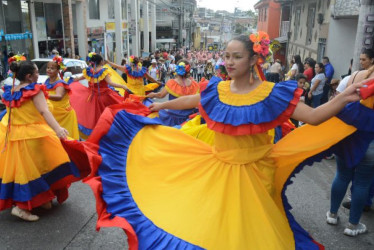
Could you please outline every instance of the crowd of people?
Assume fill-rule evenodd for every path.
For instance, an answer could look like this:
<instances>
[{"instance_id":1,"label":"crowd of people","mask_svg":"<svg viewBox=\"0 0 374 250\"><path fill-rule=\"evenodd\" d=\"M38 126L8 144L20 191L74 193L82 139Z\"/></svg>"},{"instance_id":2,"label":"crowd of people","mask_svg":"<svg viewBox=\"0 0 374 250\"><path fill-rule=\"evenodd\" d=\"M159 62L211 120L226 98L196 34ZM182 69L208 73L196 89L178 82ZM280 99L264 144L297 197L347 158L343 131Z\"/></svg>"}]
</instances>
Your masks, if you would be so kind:
<instances>
[{"instance_id":1,"label":"crowd of people","mask_svg":"<svg viewBox=\"0 0 374 250\"><path fill-rule=\"evenodd\" d=\"M230 40L224 52L197 51L158 51L146 58L125 55L120 66L95 53L90 53L87 58L89 67L84 70L82 77L63 79L61 72L64 68L62 57L56 55L47 66L48 81L38 84L38 67L21 56L11 57L9 61L10 75L5 85L2 100L7 109L1 114L0 131L0 210L11 209L11 214L27 221L37 221L40 217L31 211L37 207L51 210L53 198L61 203L68 198L68 189L71 183L86 178L85 182L91 186L97 200L99 225L122 227L127 234L130 248L149 248L264 249L310 249L323 248L293 219L285 192L291 177L306 165L335 154L337 159L337 170L331 191L331 208L326 214L326 222L335 226L338 222L338 211L351 181L351 201L346 204L350 209L349 221L344 231L345 235L354 236L368 231L360 219L365 206L371 206L374 193L373 95L374 77L374 55L372 50L364 50L360 57L362 70L340 79L333 79L334 70L327 57L320 62L305 57L303 64L299 55L293 56L289 72L283 75L284 69L280 60L268 65L262 64L269 52L269 36L262 31L249 36L243 35ZM275 143L275 131L290 120L300 121L303 125L286 135ZM168 101L158 103L153 101L167 96ZM83 86L82 81L86 81L88 86Z\"/></svg>"},{"instance_id":2,"label":"crowd of people","mask_svg":"<svg viewBox=\"0 0 374 250\"><path fill-rule=\"evenodd\" d=\"M177 64L180 60L184 59L188 61L191 65L190 70L190 76L197 81L201 81L201 79L209 80L215 75L217 70L219 69L219 65L223 64L223 51L207 51L203 50L197 51L190 51L184 52L184 50L176 50L170 51L162 50L151 54L147 57L139 58L139 62L146 68L151 76L164 84L170 79L175 78L176 74L176 70ZM129 57L125 54L121 64L126 65L129 61ZM126 81L126 75L123 75L123 77Z\"/></svg>"}]
</instances>

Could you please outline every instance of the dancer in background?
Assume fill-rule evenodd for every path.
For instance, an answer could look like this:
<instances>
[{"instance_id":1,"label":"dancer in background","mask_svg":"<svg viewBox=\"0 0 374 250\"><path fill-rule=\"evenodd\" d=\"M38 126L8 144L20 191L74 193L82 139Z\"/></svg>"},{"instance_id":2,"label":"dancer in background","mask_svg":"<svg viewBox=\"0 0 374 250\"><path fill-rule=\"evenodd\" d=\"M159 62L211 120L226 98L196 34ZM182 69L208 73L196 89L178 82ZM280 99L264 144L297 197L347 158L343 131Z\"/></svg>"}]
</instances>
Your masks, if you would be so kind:
<instances>
[{"instance_id":1,"label":"dancer in background","mask_svg":"<svg viewBox=\"0 0 374 250\"><path fill-rule=\"evenodd\" d=\"M68 188L71 182L79 180L80 176L78 169L72 165L59 139L65 139L68 135L68 131L60 126L49 110L45 99L47 95L44 86L36 83L39 75L36 65L28 60L20 63L13 62L10 66L12 71L20 82L19 86L12 86L6 85L2 100L7 107L8 118L1 121L0 126L0 210L12 208L11 214L27 221L37 221L39 217L31 213L32 208L41 207L49 210L52 206L51 201L56 197L60 204L68 198Z\"/></svg>"},{"instance_id":2,"label":"dancer in background","mask_svg":"<svg viewBox=\"0 0 374 250\"><path fill-rule=\"evenodd\" d=\"M75 110L71 107L70 102L69 93L71 92L70 87L65 81L60 78L60 71L64 69L63 60L62 56L55 56L51 62L48 62L46 72L49 77L44 84L48 93L48 98L53 106L52 113L55 118L62 127L66 128L69 133L69 137L78 140L79 138L78 122Z\"/></svg>"},{"instance_id":3,"label":"dancer in background","mask_svg":"<svg viewBox=\"0 0 374 250\"><path fill-rule=\"evenodd\" d=\"M89 57L90 66L82 71L84 76L69 80L69 82L74 82L70 85L72 92L70 100L72 106L76 112L78 120L78 124L81 138L84 139L88 137L91 133L104 109L109 105L123 103L123 98L118 93L109 88L109 86L117 88L127 89L126 86L112 82L110 75L107 69L103 68L104 63L103 59L100 55L90 52ZM87 79L89 84L88 88L77 81Z\"/></svg>"},{"instance_id":4,"label":"dancer in background","mask_svg":"<svg viewBox=\"0 0 374 250\"><path fill-rule=\"evenodd\" d=\"M133 94L141 96L145 96L145 92L151 91L159 87L162 83L154 78L148 73L146 68L141 65L138 57L132 56L129 59L130 63L123 66L113 63L107 60L105 62L111 66L127 74L127 86ZM143 78L145 78L151 82L151 83L145 86L144 83Z\"/></svg>"},{"instance_id":5,"label":"dancer in background","mask_svg":"<svg viewBox=\"0 0 374 250\"><path fill-rule=\"evenodd\" d=\"M182 96L199 94L200 90L199 84L193 80L190 76L190 65L188 61L182 59L177 63L176 70L176 78L168 81L164 89L157 93L151 93L146 96L149 98L163 98L167 95L169 95L169 100L173 100ZM171 126L180 125L188 119L190 115L197 112L197 109L193 108L192 109L178 110L161 110L158 115L164 125Z\"/></svg>"}]
</instances>

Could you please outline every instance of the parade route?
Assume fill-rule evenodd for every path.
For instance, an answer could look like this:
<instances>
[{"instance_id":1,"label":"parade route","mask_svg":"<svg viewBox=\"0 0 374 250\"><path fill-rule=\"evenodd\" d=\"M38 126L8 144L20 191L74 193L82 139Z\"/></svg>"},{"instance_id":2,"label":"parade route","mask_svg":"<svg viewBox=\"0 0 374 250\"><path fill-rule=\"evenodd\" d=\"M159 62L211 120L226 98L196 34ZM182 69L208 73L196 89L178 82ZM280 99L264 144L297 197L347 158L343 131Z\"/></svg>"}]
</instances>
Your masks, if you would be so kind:
<instances>
[{"instance_id":1,"label":"parade route","mask_svg":"<svg viewBox=\"0 0 374 250\"><path fill-rule=\"evenodd\" d=\"M41 216L40 221L33 223L22 221L15 217L11 216L9 210L0 213L0 249L39 249L48 250L65 249L69 250L80 249L109 249L107 250L127 249L127 243L123 231L117 228L102 228L99 233L95 231L96 220L95 203L93 195L88 186L80 182L72 185L70 189L70 198L62 205L55 204L51 211L37 210L35 213ZM351 250L368 250L374 248L374 211L363 213L362 222L368 226L369 233L352 238L343 235L343 230L349 214L349 210L343 208L339 210L341 220L339 226L331 226L325 223L325 214L329 207L329 202L331 182L335 171L335 160L324 160L320 163L316 163L313 167L307 167L299 174L287 191L290 203L293 207L292 213L300 224L319 242L328 249Z\"/></svg>"}]
</instances>

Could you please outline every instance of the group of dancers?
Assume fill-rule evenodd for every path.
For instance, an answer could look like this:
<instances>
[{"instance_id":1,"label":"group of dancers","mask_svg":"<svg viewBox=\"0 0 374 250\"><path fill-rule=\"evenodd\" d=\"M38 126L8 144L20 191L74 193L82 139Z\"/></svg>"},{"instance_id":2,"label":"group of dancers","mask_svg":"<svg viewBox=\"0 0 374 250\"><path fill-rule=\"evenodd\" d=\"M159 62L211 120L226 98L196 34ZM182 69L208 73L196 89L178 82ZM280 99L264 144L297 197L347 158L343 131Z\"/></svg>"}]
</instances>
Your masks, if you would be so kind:
<instances>
[{"instance_id":1,"label":"group of dancers","mask_svg":"<svg viewBox=\"0 0 374 250\"><path fill-rule=\"evenodd\" d=\"M269 53L269 36L262 31L248 36L243 35L233 39L227 45L224 58L229 81L218 77L198 83L190 77L190 63L184 59L177 63L175 79L170 79L159 93L148 92L143 77L158 84L134 56L129 65L121 66L108 62L111 66L127 73L128 83L123 81L99 54L89 53L89 67L83 71L83 76L65 81L58 76L63 66L62 57L55 57L47 66L48 81L38 85L38 69L31 61L12 61L10 66L13 76L13 83L4 87L3 102L7 108L0 124L0 210L11 209L11 214L27 221L35 221L40 218L31 212L36 206L51 210L54 197L60 204L68 198L68 188L71 183L83 179L93 190L98 206L98 226L113 226L123 228L127 235L130 249L323 249L293 218L285 193L291 177L305 166L333 153L347 152L353 147L367 148L371 141L373 114L374 73L361 72L345 91L326 104L314 109L299 101L302 92L295 81L275 83L265 81L261 68L262 59ZM296 129L274 144L271 131L291 118L310 124ZM363 158L366 150L356 151L348 157ZM163 98L169 94L169 100L161 103L153 102L148 98ZM88 87L83 86L79 81L84 79L88 80Z\"/></svg>"}]
</instances>

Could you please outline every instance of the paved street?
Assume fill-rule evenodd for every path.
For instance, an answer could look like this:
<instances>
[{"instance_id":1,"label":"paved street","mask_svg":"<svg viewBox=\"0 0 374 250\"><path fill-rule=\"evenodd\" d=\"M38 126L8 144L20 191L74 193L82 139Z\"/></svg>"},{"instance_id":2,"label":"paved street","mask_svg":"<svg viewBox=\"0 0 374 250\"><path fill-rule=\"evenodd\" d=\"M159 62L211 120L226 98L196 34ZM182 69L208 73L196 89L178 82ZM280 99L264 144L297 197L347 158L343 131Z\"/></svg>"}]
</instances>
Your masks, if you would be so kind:
<instances>
[{"instance_id":1,"label":"paved street","mask_svg":"<svg viewBox=\"0 0 374 250\"><path fill-rule=\"evenodd\" d=\"M10 215L10 211L4 211L0 213L0 249L66 249L70 250L77 249L124 249L126 239L121 229L113 228L108 229L104 228L99 232L95 231L96 216L94 199L91 191L85 184L77 183L71 186L69 200L62 205L55 205L52 211L36 210L37 214L41 215L41 220L35 223L24 222ZM334 160L325 160L321 163L317 163L312 167L306 167L303 172L299 174L292 185L288 189L287 193L293 207L293 213L296 218L314 237L318 241L325 245L327 249L354 250L365 250L374 249L374 212L365 213L362 220L370 230L368 234L353 238L342 235L349 211L344 209L340 210L341 224L337 226L326 225L325 214L329 207L330 185L335 171Z\"/></svg>"}]
</instances>

